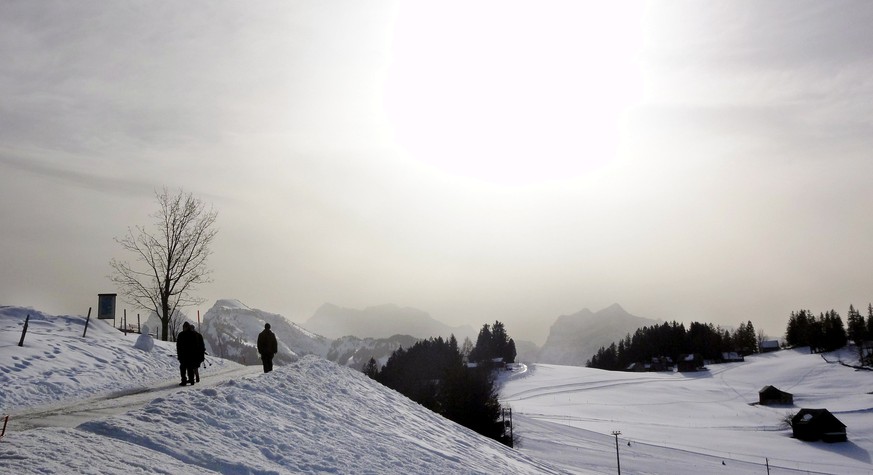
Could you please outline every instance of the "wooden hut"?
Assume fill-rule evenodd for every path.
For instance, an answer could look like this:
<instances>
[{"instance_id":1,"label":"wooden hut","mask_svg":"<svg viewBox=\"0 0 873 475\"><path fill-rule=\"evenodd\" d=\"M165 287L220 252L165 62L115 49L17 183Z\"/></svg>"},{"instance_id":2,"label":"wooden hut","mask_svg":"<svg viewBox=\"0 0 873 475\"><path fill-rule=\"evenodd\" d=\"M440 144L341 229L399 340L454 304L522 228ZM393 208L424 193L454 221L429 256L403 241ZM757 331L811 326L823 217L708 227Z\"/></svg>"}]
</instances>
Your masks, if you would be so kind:
<instances>
[{"instance_id":1,"label":"wooden hut","mask_svg":"<svg viewBox=\"0 0 873 475\"><path fill-rule=\"evenodd\" d=\"M682 372L693 372L697 371L702 367L702 363L700 357L695 354L687 354L685 355L681 355L677 363L677 371Z\"/></svg>"},{"instance_id":2,"label":"wooden hut","mask_svg":"<svg viewBox=\"0 0 873 475\"><path fill-rule=\"evenodd\" d=\"M847 441L846 426L826 409L801 409L792 419L793 436L798 439L806 441L843 442Z\"/></svg>"},{"instance_id":3,"label":"wooden hut","mask_svg":"<svg viewBox=\"0 0 873 475\"><path fill-rule=\"evenodd\" d=\"M778 340L765 340L760 343L759 350L762 353L777 351L779 350L779 344Z\"/></svg>"},{"instance_id":4,"label":"wooden hut","mask_svg":"<svg viewBox=\"0 0 873 475\"><path fill-rule=\"evenodd\" d=\"M780 390L772 385L768 385L759 391L759 405L793 405L793 395L789 393Z\"/></svg>"}]
</instances>

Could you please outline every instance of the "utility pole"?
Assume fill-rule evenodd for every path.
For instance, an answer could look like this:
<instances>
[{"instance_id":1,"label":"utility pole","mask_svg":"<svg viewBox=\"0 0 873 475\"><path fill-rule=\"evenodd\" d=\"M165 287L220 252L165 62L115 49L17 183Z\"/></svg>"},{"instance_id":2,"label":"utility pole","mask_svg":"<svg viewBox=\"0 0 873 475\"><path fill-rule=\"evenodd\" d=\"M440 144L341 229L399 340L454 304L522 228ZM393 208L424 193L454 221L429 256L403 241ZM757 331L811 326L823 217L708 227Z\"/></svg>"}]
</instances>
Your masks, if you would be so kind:
<instances>
[{"instance_id":1,"label":"utility pole","mask_svg":"<svg viewBox=\"0 0 873 475\"><path fill-rule=\"evenodd\" d=\"M620 464L619 452L618 439L618 435L622 434L621 433L620 431L613 431L612 434L615 438L616 455L617 461L617 470L618 475L621 475Z\"/></svg>"}]
</instances>

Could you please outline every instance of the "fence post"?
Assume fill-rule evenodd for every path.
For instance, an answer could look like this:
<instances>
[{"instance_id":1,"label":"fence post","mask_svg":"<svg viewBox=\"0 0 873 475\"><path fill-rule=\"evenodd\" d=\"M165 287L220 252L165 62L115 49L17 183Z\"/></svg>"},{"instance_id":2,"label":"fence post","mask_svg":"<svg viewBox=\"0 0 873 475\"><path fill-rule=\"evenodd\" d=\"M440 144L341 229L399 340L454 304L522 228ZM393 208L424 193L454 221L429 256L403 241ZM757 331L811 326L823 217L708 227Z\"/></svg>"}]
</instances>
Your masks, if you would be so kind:
<instances>
[{"instance_id":1,"label":"fence post","mask_svg":"<svg viewBox=\"0 0 873 475\"><path fill-rule=\"evenodd\" d=\"M3 418L4 420L2 429L0 429L0 440L5 434L5 433L9 417L9 415L5 415Z\"/></svg>"},{"instance_id":2,"label":"fence post","mask_svg":"<svg viewBox=\"0 0 873 475\"><path fill-rule=\"evenodd\" d=\"M83 334L83 339L86 335L90 319L91 312L92 308L90 306L89 308L84 329Z\"/></svg>"},{"instance_id":3,"label":"fence post","mask_svg":"<svg viewBox=\"0 0 873 475\"><path fill-rule=\"evenodd\" d=\"M28 327L29 323L29 314L28 314L25 321L23 328L22 334L20 340L18 344L19 347L22 347Z\"/></svg>"}]
</instances>

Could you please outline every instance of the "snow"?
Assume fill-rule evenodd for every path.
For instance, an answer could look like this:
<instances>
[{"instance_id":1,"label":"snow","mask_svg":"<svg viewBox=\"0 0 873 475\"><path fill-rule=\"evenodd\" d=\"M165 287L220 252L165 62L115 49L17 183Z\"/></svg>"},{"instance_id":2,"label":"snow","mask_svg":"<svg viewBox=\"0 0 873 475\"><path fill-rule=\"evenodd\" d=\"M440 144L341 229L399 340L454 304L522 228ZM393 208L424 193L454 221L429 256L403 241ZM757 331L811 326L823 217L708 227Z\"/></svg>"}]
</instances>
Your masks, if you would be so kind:
<instances>
[{"instance_id":1,"label":"snow","mask_svg":"<svg viewBox=\"0 0 873 475\"><path fill-rule=\"evenodd\" d=\"M180 388L173 345L156 340L150 353L134 347L139 335L123 335L104 321L92 321L84 338L84 317L47 315L31 309L0 306L0 414L10 413L9 426L0 443L0 473L96 473L117 474L140 473L370 473L480 473L485 474L616 473L616 441L623 474L750 474L771 473L873 474L873 372L855 370L837 363L856 359L850 349L823 357L797 349L748 357L742 362L712 365L700 373L624 373L555 365L516 365L501 373L501 404L511 409L520 447L510 449L442 418L351 369L311 355L264 375L258 366L248 367L210 356L199 385ZM783 419L801 408L827 408L848 427L848 443L803 442L793 438ZM795 406L757 406L758 391L769 384L794 395ZM26 314L31 317L23 348L17 346Z\"/></svg>"},{"instance_id":2,"label":"snow","mask_svg":"<svg viewBox=\"0 0 873 475\"><path fill-rule=\"evenodd\" d=\"M145 473L187 474L216 473L351 473L378 474L405 473L497 473L567 473L450 422L356 371L311 355L264 375L257 366L246 374L214 385L221 375L249 369L212 357L213 365L200 372L203 384L181 388L175 385L179 372L169 344L159 341L151 353L134 348L134 336L115 331L106 322L92 321L86 338L81 337L85 318L70 316L53 317L27 309L0 307L0 383L3 389L0 412L10 411L10 428L0 444L0 473L105 473L112 474ZM105 393L124 394L151 385L159 389L146 391L147 400L106 417L99 415L73 425L62 419L77 417L81 405L105 410ZM26 314L32 315L24 346L16 346ZM45 428L46 414L61 420ZM56 378L56 383L41 384L47 378ZM27 389L39 385L39 392Z\"/></svg>"},{"instance_id":3,"label":"snow","mask_svg":"<svg viewBox=\"0 0 873 475\"><path fill-rule=\"evenodd\" d=\"M746 357L745 362L709 365L707 371L692 373L624 373L569 366L537 365L511 377L502 385L501 404L512 408L516 430L521 434L524 452L570 469L582 465L597 471L616 467L615 440L611 431L620 431L619 442L622 472L633 473L721 473L765 473L768 461L772 473L873 474L873 394L873 372L856 370L838 363L838 359L857 360L855 349L845 349L834 355L809 354L808 349L782 351ZM847 426L848 443L803 442L793 438L784 418L803 408L826 408ZM794 395L794 406L758 406L758 392L769 384Z\"/></svg>"}]
</instances>

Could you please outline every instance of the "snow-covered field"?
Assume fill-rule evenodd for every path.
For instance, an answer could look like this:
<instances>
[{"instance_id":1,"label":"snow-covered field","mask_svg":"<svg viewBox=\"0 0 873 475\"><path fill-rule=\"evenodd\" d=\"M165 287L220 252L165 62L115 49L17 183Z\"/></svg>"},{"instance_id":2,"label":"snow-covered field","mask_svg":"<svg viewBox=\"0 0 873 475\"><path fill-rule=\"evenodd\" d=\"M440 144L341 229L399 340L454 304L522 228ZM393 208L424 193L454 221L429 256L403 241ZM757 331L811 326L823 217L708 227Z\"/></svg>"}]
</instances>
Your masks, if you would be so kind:
<instances>
[{"instance_id":1,"label":"snow-covered field","mask_svg":"<svg viewBox=\"0 0 873 475\"><path fill-rule=\"evenodd\" d=\"M619 454L622 472L638 474L707 473L767 473L768 462L771 474L786 473L871 474L873 469L873 372L853 370L836 362L840 358L854 362L858 359L848 348L829 355L813 355L803 350L790 350L747 357L745 362L708 365L708 371L693 373L623 373L568 366L536 365L504 383L500 401L513 409L516 429L521 433L524 452L567 467L586 467L599 473L614 473L617 464L613 431L619 431ZM802 408L826 408L847 426L848 443L803 442L793 438L784 417ZM794 406L767 407L758 405L758 391L769 384L794 395Z\"/></svg>"},{"instance_id":2,"label":"snow-covered field","mask_svg":"<svg viewBox=\"0 0 873 475\"><path fill-rule=\"evenodd\" d=\"M312 356L265 375L255 368L211 358L199 386L180 388L172 344L157 342L150 353L134 347L137 335L122 335L104 322L92 321L86 337L82 337L84 317L51 317L29 309L0 306L0 414L11 414L7 433L0 443L0 473L173 473L489 473L613 473L617 471L615 431L619 431L618 444L622 474L766 474L794 473L873 474L873 372L855 370L800 351L786 351L747 358L746 362L712 365L702 373L616 373L576 367L534 365L505 376L500 394L503 404L513 409L514 428L522 443L518 449L507 448L443 419L352 370ZM833 444L801 442L792 438L783 418L802 407L828 408L847 426L849 442ZM770 384L794 394L794 407L756 406L759 389ZM17 346L26 313L32 314L24 347ZM826 356L831 361L852 356L847 352Z\"/></svg>"}]
</instances>

